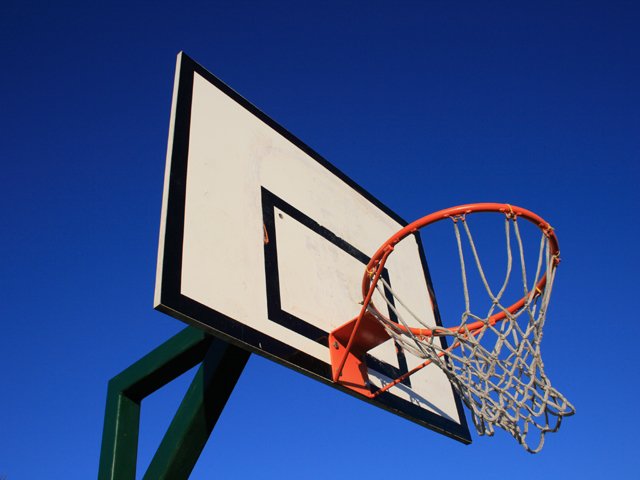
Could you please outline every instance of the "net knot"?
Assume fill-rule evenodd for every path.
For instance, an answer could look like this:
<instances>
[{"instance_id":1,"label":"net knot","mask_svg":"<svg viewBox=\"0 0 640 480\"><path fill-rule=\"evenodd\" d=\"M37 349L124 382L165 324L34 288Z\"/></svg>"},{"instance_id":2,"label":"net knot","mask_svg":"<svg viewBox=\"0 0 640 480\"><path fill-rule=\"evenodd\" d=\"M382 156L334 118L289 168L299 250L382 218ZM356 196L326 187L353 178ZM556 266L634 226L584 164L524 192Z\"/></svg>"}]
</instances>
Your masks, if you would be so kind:
<instances>
[{"instance_id":1,"label":"net knot","mask_svg":"<svg viewBox=\"0 0 640 480\"><path fill-rule=\"evenodd\" d=\"M517 215L514 211L512 206L510 204L506 204L508 211L506 211L504 212L506 217L511 220L516 221L517 219Z\"/></svg>"},{"instance_id":2,"label":"net knot","mask_svg":"<svg viewBox=\"0 0 640 480\"><path fill-rule=\"evenodd\" d=\"M547 238L550 238L552 234L555 230L556 229L549 224L547 223L545 224L540 224L540 228L544 234Z\"/></svg>"},{"instance_id":3,"label":"net knot","mask_svg":"<svg viewBox=\"0 0 640 480\"><path fill-rule=\"evenodd\" d=\"M458 223L458 221L465 222L466 218L466 214L462 213L464 214L452 215L448 217L454 222L452 223Z\"/></svg>"}]
</instances>

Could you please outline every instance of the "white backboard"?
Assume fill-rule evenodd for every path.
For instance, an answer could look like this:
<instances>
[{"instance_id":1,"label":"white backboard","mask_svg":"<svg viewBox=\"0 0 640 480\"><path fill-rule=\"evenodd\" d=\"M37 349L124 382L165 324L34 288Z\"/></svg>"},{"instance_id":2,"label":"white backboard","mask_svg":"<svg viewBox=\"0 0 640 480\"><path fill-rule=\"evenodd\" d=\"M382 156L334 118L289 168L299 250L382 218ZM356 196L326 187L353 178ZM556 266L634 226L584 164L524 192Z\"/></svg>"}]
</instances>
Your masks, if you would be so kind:
<instances>
[{"instance_id":1,"label":"white backboard","mask_svg":"<svg viewBox=\"0 0 640 480\"><path fill-rule=\"evenodd\" d=\"M356 316L359 310L361 278L370 255L406 222L333 166L183 53L177 62L163 201L155 300L155 308L249 350L262 355L358 397L355 393L332 383L327 333ZM471 440L461 404L443 373L434 366L425 368L397 387L369 402L468 444ZM412 310L433 323L440 324L420 240L417 236L399 244L386 266L385 277ZM399 350L390 340L368 353L369 379L377 386L422 361Z\"/></svg>"}]
</instances>

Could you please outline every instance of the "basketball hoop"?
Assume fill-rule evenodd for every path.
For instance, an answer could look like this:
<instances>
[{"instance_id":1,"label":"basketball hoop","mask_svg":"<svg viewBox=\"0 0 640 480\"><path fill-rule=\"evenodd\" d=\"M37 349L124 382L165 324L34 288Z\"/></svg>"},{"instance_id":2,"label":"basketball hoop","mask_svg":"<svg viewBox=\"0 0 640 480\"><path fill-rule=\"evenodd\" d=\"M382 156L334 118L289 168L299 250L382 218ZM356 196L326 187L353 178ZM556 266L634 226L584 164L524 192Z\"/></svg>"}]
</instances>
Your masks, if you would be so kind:
<instances>
[{"instance_id":1,"label":"basketball hoop","mask_svg":"<svg viewBox=\"0 0 640 480\"><path fill-rule=\"evenodd\" d=\"M363 304L358 317L332 331L329 337L333 380L369 398L375 398L430 364L435 364L442 370L471 412L476 429L480 435L493 435L496 426L507 431L529 452L536 453L542 449L545 433L558 431L563 417L574 414L574 408L561 393L552 387L544 372L540 349L543 328L559 257L558 240L551 226L535 213L519 207L496 203L480 203L449 208L428 215L406 226L385 242L372 257L366 268L362 283ZM459 324L452 327L429 325L413 313L382 276L385 265L397 244L420 229L446 219L452 220L460 263L465 306ZM507 272L503 283L497 291L490 288L466 217L479 212L497 213L504 216L507 251ZM369 382L365 358L366 352L392 338L401 349L425 360L421 364L377 389ZM519 217L537 226L542 233L537 256L533 283L527 281L525 253L518 223ZM468 284L468 267L465 262L464 245L470 250L490 306L484 314L472 313ZM522 298L505 307L501 302L511 280L514 260L513 248L522 273ZM371 302L375 292L379 292L390 314L386 315ZM527 434L537 430L537 440L527 440ZM442 340L448 337L451 341L450 347Z\"/></svg>"}]
</instances>

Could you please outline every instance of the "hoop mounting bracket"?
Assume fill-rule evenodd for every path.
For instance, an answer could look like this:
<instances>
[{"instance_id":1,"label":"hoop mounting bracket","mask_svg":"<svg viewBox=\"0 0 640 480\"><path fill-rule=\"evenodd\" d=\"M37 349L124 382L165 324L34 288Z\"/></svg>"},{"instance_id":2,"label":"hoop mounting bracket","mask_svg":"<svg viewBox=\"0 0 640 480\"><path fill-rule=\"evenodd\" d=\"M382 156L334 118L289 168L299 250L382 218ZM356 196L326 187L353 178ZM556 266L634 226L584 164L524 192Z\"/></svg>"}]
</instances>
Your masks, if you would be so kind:
<instances>
[{"instance_id":1,"label":"hoop mounting bracket","mask_svg":"<svg viewBox=\"0 0 640 480\"><path fill-rule=\"evenodd\" d=\"M390 337L384 328L369 312L365 312L361 322L361 326L355 334L351 348L348 352L347 346L354 332L354 328L358 319L357 317L334 330L329 335L329 343L332 368L332 375L333 381L369 398L374 397L370 389L365 358L366 352L388 340ZM339 369L345 355L347 356L341 371Z\"/></svg>"}]
</instances>

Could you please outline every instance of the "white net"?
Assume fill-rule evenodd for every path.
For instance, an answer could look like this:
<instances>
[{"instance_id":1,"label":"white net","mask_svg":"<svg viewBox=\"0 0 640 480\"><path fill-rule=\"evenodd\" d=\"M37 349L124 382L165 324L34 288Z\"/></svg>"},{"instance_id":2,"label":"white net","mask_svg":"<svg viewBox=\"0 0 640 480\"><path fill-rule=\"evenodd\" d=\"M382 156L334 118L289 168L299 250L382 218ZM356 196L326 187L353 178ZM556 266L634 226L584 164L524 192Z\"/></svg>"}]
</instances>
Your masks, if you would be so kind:
<instances>
[{"instance_id":1,"label":"white net","mask_svg":"<svg viewBox=\"0 0 640 480\"><path fill-rule=\"evenodd\" d=\"M446 375L472 413L473 421L479 434L493 436L495 426L508 432L529 452L536 453L543 448L545 433L558 431L563 417L574 414L574 408L560 392L553 388L544 371L540 345L558 259L551 254L548 237L542 234L536 259L528 266L534 266L533 282L528 283L524 246L516 215L505 215L506 253L506 274L498 289L491 289L466 218L462 216L454 217L453 222L462 276L465 308L458 326L450 329L426 324L393 292L390 285L381 277L376 287L397 319L397 324L381 314L370 304L367 310L381 322L391 337L406 351L437 365ZM482 314L472 310L468 275L473 267L477 271L480 285L488 307ZM515 277L519 277L521 272L522 289L520 305L503 304L505 293ZM434 333L428 335L417 335L408 328L416 326L416 322L423 328ZM440 336L449 337L449 347L442 346ZM471 252L469 266L465 258L465 251ZM392 298L387 297L385 291L391 293Z\"/></svg>"}]
</instances>

